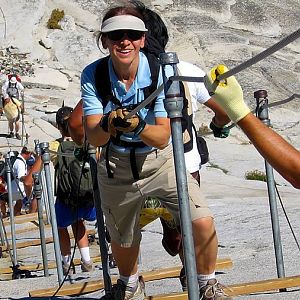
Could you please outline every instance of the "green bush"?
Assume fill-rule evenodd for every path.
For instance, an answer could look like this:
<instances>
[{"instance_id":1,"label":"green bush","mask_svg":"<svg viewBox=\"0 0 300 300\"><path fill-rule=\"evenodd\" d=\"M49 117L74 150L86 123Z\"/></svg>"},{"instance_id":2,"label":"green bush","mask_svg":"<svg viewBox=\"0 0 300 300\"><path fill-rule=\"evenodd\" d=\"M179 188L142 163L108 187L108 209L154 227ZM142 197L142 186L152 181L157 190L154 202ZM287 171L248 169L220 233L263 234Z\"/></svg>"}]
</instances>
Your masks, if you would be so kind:
<instances>
[{"instance_id":1,"label":"green bush","mask_svg":"<svg viewBox=\"0 0 300 300\"><path fill-rule=\"evenodd\" d=\"M52 29L61 29L61 26L57 23L63 19L64 15L65 15L63 10L60 11L59 9L54 9L52 12L50 17L47 23L47 28Z\"/></svg>"},{"instance_id":2,"label":"green bush","mask_svg":"<svg viewBox=\"0 0 300 300\"><path fill-rule=\"evenodd\" d=\"M266 174L264 172L257 170L252 170L254 171L250 171L246 172L245 177L248 180L256 180L266 182L267 180Z\"/></svg>"}]
</instances>

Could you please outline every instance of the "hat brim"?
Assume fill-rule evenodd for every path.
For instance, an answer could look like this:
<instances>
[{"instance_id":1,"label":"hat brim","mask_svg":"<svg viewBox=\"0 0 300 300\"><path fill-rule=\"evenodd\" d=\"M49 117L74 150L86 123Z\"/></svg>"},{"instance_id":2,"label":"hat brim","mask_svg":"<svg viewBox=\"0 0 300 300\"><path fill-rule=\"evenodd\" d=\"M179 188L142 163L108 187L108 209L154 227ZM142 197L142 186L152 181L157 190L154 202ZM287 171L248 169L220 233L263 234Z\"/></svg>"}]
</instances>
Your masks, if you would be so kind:
<instances>
[{"instance_id":1,"label":"hat brim","mask_svg":"<svg viewBox=\"0 0 300 300\"><path fill-rule=\"evenodd\" d=\"M119 16L115 16L108 19L103 22L101 28L101 33L106 33L118 30L133 30L137 31L146 32L148 31L144 23L140 18L130 15L121 15Z\"/></svg>"}]
</instances>

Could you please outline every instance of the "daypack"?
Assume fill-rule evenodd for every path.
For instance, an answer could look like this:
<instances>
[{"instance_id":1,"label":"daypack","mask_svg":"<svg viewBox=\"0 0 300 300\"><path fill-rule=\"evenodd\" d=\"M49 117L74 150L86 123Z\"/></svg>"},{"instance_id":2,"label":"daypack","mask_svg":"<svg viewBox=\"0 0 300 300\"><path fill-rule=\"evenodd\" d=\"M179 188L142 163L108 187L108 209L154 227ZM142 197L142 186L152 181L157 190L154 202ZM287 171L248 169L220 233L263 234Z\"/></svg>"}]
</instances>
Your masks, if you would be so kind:
<instances>
[{"instance_id":1,"label":"daypack","mask_svg":"<svg viewBox=\"0 0 300 300\"><path fill-rule=\"evenodd\" d=\"M17 83L10 83L9 81L9 85L7 89L7 93L11 99L13 97L18 99L19 97L19 92L17 88Z\"/></svg>"},{"instance_id":2,"label":"daypack","mask_svg":"<svg viewBox=\"0 0 300 300\"><path fill-rule=\"evenodd\" d=\"M90 207L94 206L93 193L93 189L91 173L89 168L85 167L85 162L79 160L74 157L74 153L75 143L72 141L62 141L59 139L60 144L58 148L58 153L65 154L67 156L58 155L58 159L55 168L55 194L58 200L62 202L74 210L78 207Z\"/></svg>"},{"instance_id":3,"label":"daypack","mask_svg":"<svg viewBox=\"0 0 300 300\"><path fill-rule=\"evenodd\" d=\"M11 156L10 157L10 163L11 177L11 181L15 179L13 172L13 166L16 160L20 160L21 161L25 164L24 160L17 156L19 154ZM7 173L5 169L5 162L2 161L0 165L0 176L2 176L4 181L7 183Z\"/></svg>"},{"instance_id":4,"label":"daypack","mask_svg":"<svg viewBox=\"0 0 300 300\"><path fill-rule=\"evenodd\" d=\"M106 56L100 60L96 68L95 75L95 86L98 93L102 100L103 110L110 101L117 105L120 105L120 101L114 97L111 90L111 86L109 74L108 62L110 56ZM184 135L184 152L189 152L193 147L192 130L193 132L193 118L191 98L187 96L187 90L182 82L179 82L180 88L180 96L184 98L182 125L182 131ZM160 66L157 56L151 53L143 52L147 57L151 73L151 85L143 89L145 99L157 89L158 78L159 74ZM153 101L145 107L152 109L154 108L156 99L153 99ZM135 107L130 106L131 111Z\"/></svg>"}]
</instances>

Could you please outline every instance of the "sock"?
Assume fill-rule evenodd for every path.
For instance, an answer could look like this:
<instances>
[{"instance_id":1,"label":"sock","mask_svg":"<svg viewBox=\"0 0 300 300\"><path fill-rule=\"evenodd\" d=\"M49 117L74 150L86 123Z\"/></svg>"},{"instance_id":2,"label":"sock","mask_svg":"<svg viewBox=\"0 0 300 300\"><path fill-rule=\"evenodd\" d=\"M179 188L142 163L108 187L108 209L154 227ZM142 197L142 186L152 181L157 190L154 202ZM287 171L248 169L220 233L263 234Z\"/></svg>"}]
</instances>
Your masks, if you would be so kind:
<instances>
[{"instance_id":1,"label":"sock","mask_svg":"<svg viewBox=\"0 0 300 300\"><path fill-rule=\"evenodd\" d=\"M215 277L215 272L212 273L207 275L199 274L197 274L198 283L199 285L199 289L200 289L205 286L210 279L214 279Z\"/></svg>"},{"instance_id":2,"label":"sock","mask_svg":"<svg viewBox=\"0 0 300 300\"><path fill-rule=\"evenodd\" d=\"M131 275L128 277L120 275L120 280L122 280L124 284L125 284L127 288L125 289L134 292L137 290L139 277L138 271L136 274Z\"/></svg>"},{"instance_id":3,"label":"sock","mask_svg":"<svg viewBox=\"0 0 300 300\"><path fill-rule=\"evenodd\" d=\"M62 256L63 261L64 265L70 265L71 257L71 255L65 255L67 256Z\"/></svg>"},{"instance_id":4,"label":"sock","mask_svg":"<svg viewBox=\"0 0 300 300\"><path fill-rule=\"evenodd\" d=\"M90 254L89 247L82 247L84 248L79 248L79 249L81 256L82 261L86 263L89 263L91 259L90 256Z\"/></svg>"}]
</instances>

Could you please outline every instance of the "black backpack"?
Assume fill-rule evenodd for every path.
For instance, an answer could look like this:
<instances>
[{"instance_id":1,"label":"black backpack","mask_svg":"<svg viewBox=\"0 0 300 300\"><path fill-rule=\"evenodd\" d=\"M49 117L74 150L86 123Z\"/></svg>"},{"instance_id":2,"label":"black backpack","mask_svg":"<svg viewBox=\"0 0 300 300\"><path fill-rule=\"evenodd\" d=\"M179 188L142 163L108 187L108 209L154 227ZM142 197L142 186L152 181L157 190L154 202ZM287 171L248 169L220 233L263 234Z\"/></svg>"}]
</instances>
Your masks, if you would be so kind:
<instances>
[{"instance_id":1,"label":"black backpack","mask_svg":"<svg viewBox=\"0 0 300 300\"><path fill-rule=\"evenodd\" d=\"M95 86L98 94L102 100L102 105L104 109L110 101L116 105L120 105L120 101L113 96L111 89L111 85L110 81L108 63L110 56L107 56L101 59L100 59L95 72ZM193 141L192 137L193 131L193 118L191 100L190 98L186 96L184 84L180 81L180 89L181 97L183 97L184 101L182 124L182 132L186 134L184 134L184 152L189 152L193 147ZM146 51L142 51L147 57L151 73L151 85L143 89L145 99L154 92L157 88L160 66L158 59L157 53ZM151 109L154 109L156 97L151 103L146 106ZM135 108L131 106L130 109Z\"/></svg>"},{"instance_id":2,"label":"black backpack","mask_svg":"<svg viewBox=\"0 0 300 300\"><path fill-rule=\"evenodd\" d=\"M84 161L80 161L74 157L74 153L75 143L72 141L64 141L58 140L60 143L58 150L58 158L57 162L55 166L55 194L58 200L62 202L74 210L78 207L94 207L92 179L90 169L88 164ZM65 156L59 154L65 154Z\"/></svg>"},{"instance_id":3,"label":"black backpack","mask_svg":"<svg viewBox=\"0 0 300 300\"><path fill-rule=\"evenodd\" d=\"M12 169L14 164L16 160L20 160L21 161L25 164L27 164L21 158L16 155L14 155L10 157L10 164L11 176L11 180L14 180L15 178L13 173L13 169ZM5 163L6 162L2 161L0 163L0 176L2 176L4 181L7 183L7 174L5 168Z\"/></svg>"}]
</instances>

